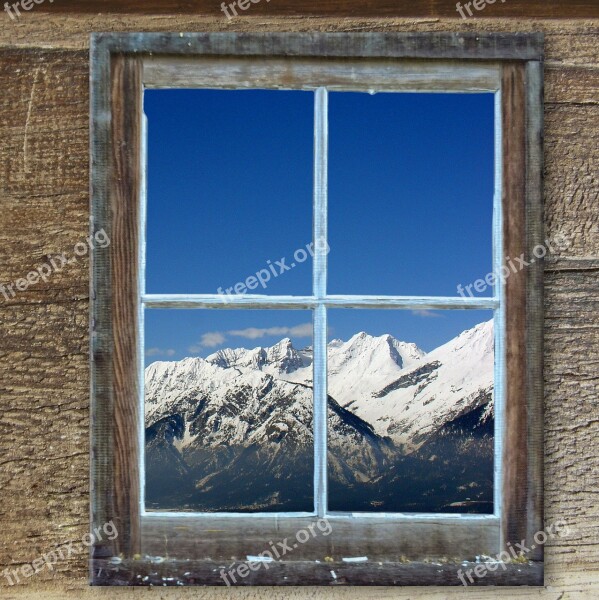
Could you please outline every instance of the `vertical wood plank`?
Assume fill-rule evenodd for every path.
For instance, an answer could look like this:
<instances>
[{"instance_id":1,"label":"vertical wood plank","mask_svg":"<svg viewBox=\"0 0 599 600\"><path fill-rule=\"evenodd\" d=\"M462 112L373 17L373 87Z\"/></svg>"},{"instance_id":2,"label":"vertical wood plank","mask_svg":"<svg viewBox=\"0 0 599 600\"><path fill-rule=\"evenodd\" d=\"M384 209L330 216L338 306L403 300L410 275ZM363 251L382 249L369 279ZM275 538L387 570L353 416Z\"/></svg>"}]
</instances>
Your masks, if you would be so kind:
<instances>
[{"instance_id":1,"label":"vertical wood plank","mask_svg":"<svg viewBox=\"0 0 599 600\"><path fill-rule=\"evenodd\" d=\"M90 284L90 390L91 401L90 446L91 453L90 462L91 495L90 503L91 529L104 526L113 516L112 475L113 440L112 427L113 420L112 349L111 272L110 247L102 251L94 247L90 254L91 279ZM90 180L90 236L103 229L112 240L109 202L112 173L111 167L110 94L110 55L107 49L93 37L90 52L91 57L90 98L91 118L90 153L92 166ZM94 580L93 560L115 555L113 544L106 540L96 540L90 554L90 580Z\"/></svg>"},{"instance_id":2,"label":"vertical wood plank","mask_svg":"<svg viewBox=\"0 0 599 600\"><path fill-rule=\"evenodd\" d=\"M528 491L528 444L527 440L528 410L526 399L527 378L526 331L527 274L525 269L512 269L506 280L505 289L506 364L507 376L505 384L505 409L503 442L503 487L502 546L519 542L526 537L527 530L526 515ZM526 254L526 177L525 66L521 63L506 63L503 69L502 85L503 161L504 252L506 264L516 263L515 258Z\"/></svg>"},{"instance_id":3,"label":"vertical wood plank","mask_svg":"<svg viewBox=\"0 0 599 600\"><path fill-rule=\"evenodd\" d=\"M535 247L544 248L543 169L543 63L539 61L528 61L526 65L526 162L526 224L529 267L527 281L527 391L529 411L528 418L528 482L529 490L527 504L527 538L532 546L535 533L543 529L543 500L544 430L543 426L544 400L543 374L544 354L543 334L544 314L544 296L543 291L544 261L540 251L534 254ZM536 544L530 555L531 560L543 561L543 545Z\"/></svg>"},{"instance_id":4,"label":"vertical wood plank","mask_svg":"<svg viewBox=\"0 0 599 600\"><path fill-rule=\"evenodd\" d=\"M113 464L114 474L114 521L119 531L118 552L130 557L140 552L140 515L139 504L140 490L138 473L140 462L138 443L138 350L139 328L138 304L139 296L139 256L138 251L141 178L141 141L143 112L142 101L142 60L132 56L116 55L112 58L111 93L112 160L113 168L110 203L112 214L111 266L112 272L112 316L114 347L112 360L114 384L114 416L113 420L114 442Z\"/></svg>"}]
</instances>

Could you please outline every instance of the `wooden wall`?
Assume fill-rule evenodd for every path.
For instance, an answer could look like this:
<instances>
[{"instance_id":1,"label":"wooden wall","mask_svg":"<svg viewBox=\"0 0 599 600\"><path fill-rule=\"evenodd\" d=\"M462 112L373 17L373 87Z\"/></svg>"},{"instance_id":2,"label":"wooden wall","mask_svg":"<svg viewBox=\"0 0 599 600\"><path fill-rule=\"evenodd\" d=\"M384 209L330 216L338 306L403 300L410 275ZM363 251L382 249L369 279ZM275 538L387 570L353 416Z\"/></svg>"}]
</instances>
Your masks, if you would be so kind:
<instances>
[{"instance_id":1,"label":"wooden wall","mask_svg":"<svg viewBox=\"0 0 599 600\"><path fill-rule=\"evenodd\" d=\"M194 590L194 597L211 598L409 598L521 598L599 598L599 232L599 19L588 20L409 18L274 16L265 11L230 22L213 10L211 16L143 15L138 5L133 15L84 11L68 15L34 9L15 21L0 15L0 283L10 283L37 267L47 256L69 251L88 234L88 35L90 31L221 31L430 31L435 30L544 31L546 35L545 194L547 235L564 234L573 241L567 251L549 262L546 275L546 420L545 495L547 524L564 518L572 533L549 544L546 551L546 590L440 589L282 589ZM0 599L121 598L130 591L87 589L87 556L80 553L29 579L22 586L9 587L1 570L29 562L58 545L80 540L88 526L89 431L88 398L88 261L81 259L10 300L0 297ZM171 589L160 593L160 598L190 598L190 590ZM152 590L136 590L134 597L159 598Z\"/></svg>"}]
</instances>

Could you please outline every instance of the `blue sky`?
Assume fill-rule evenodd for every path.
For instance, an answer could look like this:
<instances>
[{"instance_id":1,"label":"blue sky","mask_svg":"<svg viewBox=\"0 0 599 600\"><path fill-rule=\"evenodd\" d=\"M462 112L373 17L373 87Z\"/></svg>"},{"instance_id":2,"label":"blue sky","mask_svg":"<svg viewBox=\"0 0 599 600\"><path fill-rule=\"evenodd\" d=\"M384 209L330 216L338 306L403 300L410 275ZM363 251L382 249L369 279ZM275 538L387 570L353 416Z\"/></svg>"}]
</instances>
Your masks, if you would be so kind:
<instances>
[{"instance_id":1,"label":"blue sky","mask_svg":"<svg viewBox=\"0 0 599 600\"><path fill-rule=\"evenodd\" d=\"M311 294L311 259L307 250L312 234L313 93L300 91L146 90L145 109L149 123L147 291L151 293L217 293L244 281L256 286L255 294ZM456 285L470 283L491 271L491 228L493 185L493 99L491 94L386 94L330 93L329 98L329 294L457 295ZM288 334L299 347L310 344L310 311L182 311L148 310L146 316L146 346L149 351L148 362L211 353L220 347L269 345ZM378 336L387 332L429 350L492 315L478 311L439 311L433 314L393 310L378 311L332 310L329 321L331 336L346 339L361 329ZM260 273L264 285L247 278Z\"/></svg>"}]
</instances>

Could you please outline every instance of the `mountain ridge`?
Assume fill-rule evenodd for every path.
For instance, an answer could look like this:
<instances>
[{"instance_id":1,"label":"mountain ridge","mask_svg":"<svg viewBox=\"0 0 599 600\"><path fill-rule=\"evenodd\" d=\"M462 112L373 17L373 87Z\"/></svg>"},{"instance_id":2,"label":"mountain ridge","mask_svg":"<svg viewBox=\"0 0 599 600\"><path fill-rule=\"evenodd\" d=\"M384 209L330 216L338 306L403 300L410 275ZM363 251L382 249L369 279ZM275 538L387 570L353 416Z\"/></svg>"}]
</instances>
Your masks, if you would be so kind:
<instances>
[{"instance_id":1,"label":"mountain ridge","mask_svg":"<svg viewBox=\"0 0 599 600\"><path fill-rule=\"evenodd\" d=\"M145 371L146 405L146 439L148 495L151 506L182 506L206 510L217 504L223 510L309 510L313 468L311 347L296 349L288 337L269 347L222 349L204 358L189 357L179 361L154 361ZM473 327L429 353L389 335L373 336L361 331L346 341L334 340L328 344L329 478L341 499L351 491L358 500L357 510L379 505L370 496L380 496L388 511L399 505L393 492L402 480L401 472L421 463L432 445L469 449L473 435L448 425L470 414L493 415L493 334L492 321ZM233 481L251 502L244 504L235 497ZM455 483L465 487L464 478L471 476L456 470ZM484 437L476 442L488 448L492 437L486 428ZM439 490L432 494L448 501L455 497Z\"/></svg>"}]
</instances>

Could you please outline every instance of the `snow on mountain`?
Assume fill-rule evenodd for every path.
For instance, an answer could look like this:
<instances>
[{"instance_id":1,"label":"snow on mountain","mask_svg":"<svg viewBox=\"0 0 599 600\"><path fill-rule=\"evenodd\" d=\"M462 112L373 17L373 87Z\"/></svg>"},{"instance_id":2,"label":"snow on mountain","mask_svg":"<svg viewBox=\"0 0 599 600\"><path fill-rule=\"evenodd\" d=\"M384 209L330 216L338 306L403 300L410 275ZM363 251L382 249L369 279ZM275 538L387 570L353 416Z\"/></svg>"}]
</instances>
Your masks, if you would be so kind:
<instances>
[{"instance_id":1,"label":"snow on mountain","mask_svg":"<svg viewBox=\"0 0 599 600\"><path fill-rule=\"evenodd\" d=\"M207 357L206 361L224 368L236 368L241 371L254 370L261 370L276 375L280 375L293 372L308 365L310 361L306 362L306 358L294 348L289 338L285 338L271 347L265 348L260 347L250 350L242 348L234 349L222 349Z\"/></svg>"},{"instance_id":2,"label":"snow on mountain","mask_svg":"<svg viewBox=\"0 0 599 600\"><path fill-rule=\"evenodd\" d=\"M367 403L373 392L401 375L403 371L419 363L426 354L415 345L398 341L390 335L376 337L360 332L346 342L337 342L328 346L328 392L343 406L355 412L369 412L360 410L362 400Z\"/></svg>"},{"instance_id":3,"label":"snow on mountain","mask_svg":"<svg viewBox=\"0 0 599 600\"><path fill-rule=\"evenodd\" d=\"M369 506L385 506L387 510L402 510L412 506L435 510L463 496L460 490L478 477L472 473L481 467L481 454L492 472L493 322L486 322L466 331L428 354L413 344L402 342L389 335L375 337L361 332L346 341L334 340L328 345L328 433L331 503L340 502L339 509L351 498L353 510L368 510ZM145 371L146 463L147 496L150 506L166 508L188 507L205 510L311 510L313 447L312 348L297 350L287 338L268 348L223 349L205 358L189 358L176 362L154 362ZM423 469L428 493L412 496L405 489L406 477L419 477ZM464 455L452 466L439 463L435 470L424 466L444 452L455 454L457 448ZM480 483L477 499L487 506L493 478ZM453 468L450 488L441 486L443 475Z\"/></svg>"},{"instance_id":4,"label":"snow on mountain","mask_svg":"<svg viewBox=\"0 0 599 600\"><path fill-rule=\"evenodd\" d=\"M468 330L427 354L412 343L401 342L390 335L371 336L361 331L347 341L335 340L328 345L328 393L337 403L372 425L379 436L391 438L396 444L411 448L418 447L426 437L447 422L491 400L493 381L493 321L488 321ZM295 385L312 386L311 348L297 351L287 337L272 347L248 349L223 349L205 358L187 358L178 362L155 362L146 368L146 420L149 424L175 410L187 410L197 405L198 397L208 394L215 400L223 402L232 388L262 389L274 386L289 393ZM242 436L248 432L238 426L236 434ZM303 387L305 398L311 397L311 390ZM189 443L189 433L181 443Z\"/></svg>"},{"instance_id":5,"label":"snow on mountain","mask_svg":"<svg viewBox=\"0 0 599 600\"><path fill-rule=\"evenodd\" d=\"M389 377L390 372L385 372L383 379L375 372L368 379L364 377L357 392L343 390L340 403L368 422L372 424L379 435L390 437L397 445L404 445L407 449L417 447L445 423L492 400L494 365L493 321L489 321L478 325L404 367L397 376Z\"/></svg>"},{"instance_id":6,"label":"snow on mountain","mask_svg":"<svg viewBox=\"0 0 599 600\"><path fill-rule=\"evenodd\" d=\"M213 445L249 445L255 442L260 443L279 433L284 433L299 443L312 443L312 388L307 385L278 380L270 374L259 372L238 372L234 369L218 367L200 358L194 358L175 363L153 363L147 372L146 397L146 426L177 413L184 416L184 430L175 445L180 449L196 444ZM344 410L338 410L331 401L333 412L330 423L330 441L335 442L335 427L340 418L345 418L371 432L371 427ZM202 421L202 428L198 427L198 421Z\"/></svg>"},{"instance_id":7,"label":"snow on mountain","mask_svg":"<svg viewBox=\"0 0 599 600\"><path fill-rule=\"evenodd\" d=\"M269 373L248 367L260 352L239 353L234 351L210 359L194 358L176 362L153 363L146 371L146 492L151 505L172 508L187 505L199 510L210 510L217 506L222 510L271 510L276 509L312 511L313 451L314 453L312 386L281 380ZM348 483L376 478L392 449L387 441L377 436L370 425L329 398L328 442L332 457L330 474L336 481ZM287 353L288 344L284 343L265 356L272 356L275 364L261 366L284 372L292 353ZM222 366L224 358L237 361L230 366Z\"/></svg>"}]
</instances>

